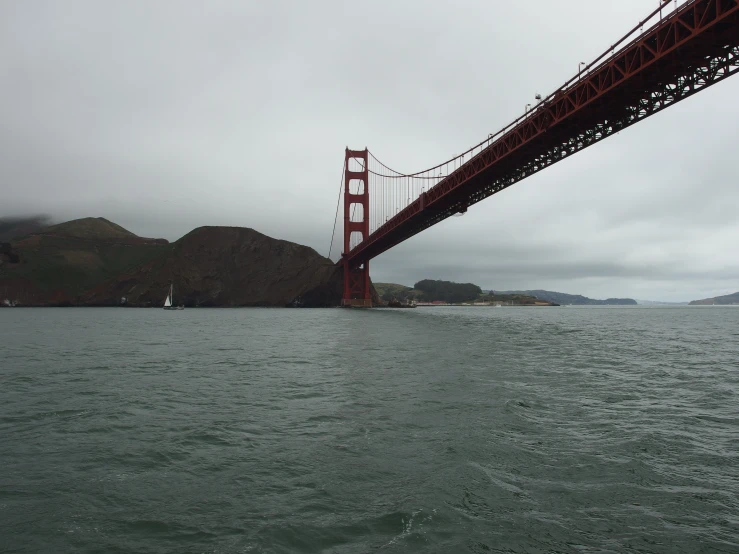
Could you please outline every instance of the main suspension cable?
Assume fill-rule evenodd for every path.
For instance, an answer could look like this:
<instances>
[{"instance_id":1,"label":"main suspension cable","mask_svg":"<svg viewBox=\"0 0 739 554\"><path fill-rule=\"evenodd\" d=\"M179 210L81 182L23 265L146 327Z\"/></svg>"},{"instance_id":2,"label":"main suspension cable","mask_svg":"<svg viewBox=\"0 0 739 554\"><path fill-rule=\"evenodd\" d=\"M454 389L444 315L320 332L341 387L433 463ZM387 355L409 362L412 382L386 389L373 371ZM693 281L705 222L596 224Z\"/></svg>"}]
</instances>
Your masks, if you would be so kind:
<instances>
[{"instance_id":1,"label":"main suspension cable","mask_svg":"<svg viewBox=\"0 0 739 554\"><path fill-rule=\"evenodd\" d=\"M329 252L328 254L328 258L331 259L331 253L335 232L336 228L341 197L342 192L344 183L344 176L345 168L346 167L342 166L342 173L339 192L335 216Z\"/></svg>"}]
</instances>

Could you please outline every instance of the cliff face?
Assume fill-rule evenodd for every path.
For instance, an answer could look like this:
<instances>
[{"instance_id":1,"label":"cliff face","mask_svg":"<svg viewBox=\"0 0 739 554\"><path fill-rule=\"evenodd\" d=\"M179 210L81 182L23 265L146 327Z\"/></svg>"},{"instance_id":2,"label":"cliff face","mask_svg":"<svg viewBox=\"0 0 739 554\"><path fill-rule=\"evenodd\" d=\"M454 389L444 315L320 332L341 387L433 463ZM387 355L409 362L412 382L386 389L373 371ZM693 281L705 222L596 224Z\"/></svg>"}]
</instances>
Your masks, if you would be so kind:
<instances>
[{"instance_id":1,"label":"cliff face","mask_svg":"<svg viewBox=\"0 0 739 554\"><path fill-rule=\"evenodd\" d=\"M162 306L171 282L174 287L174 303L189 306L287 306L319 307L340 305L343 285L342 269L309 247L271 238L251 229L231 227L200 227L170 245L164 240L138 237L111 222L98 218L88 218L50 228L12 243L3 244L0 253L0 304L7 298L21 306Z\"/></svg>"},{"instance_id":2,"label":"cliff face","mask_svg":"<svg viewBox=\"0 0 739 554\"><path fill-rule=\"evenodd\" d=\"M134 306L161 306L172 282L174 287L174 304L190 306L284 306L296 304L312 306L336 305L341 302L342 272L330 259L321 256L309 247L271 238L251 229L231 227L202 227L194 230L173 244L173 248L165 255L99 286L83 296L82 303L86 305L117 305L123 303Z\"/></svg>"}]
</instances>

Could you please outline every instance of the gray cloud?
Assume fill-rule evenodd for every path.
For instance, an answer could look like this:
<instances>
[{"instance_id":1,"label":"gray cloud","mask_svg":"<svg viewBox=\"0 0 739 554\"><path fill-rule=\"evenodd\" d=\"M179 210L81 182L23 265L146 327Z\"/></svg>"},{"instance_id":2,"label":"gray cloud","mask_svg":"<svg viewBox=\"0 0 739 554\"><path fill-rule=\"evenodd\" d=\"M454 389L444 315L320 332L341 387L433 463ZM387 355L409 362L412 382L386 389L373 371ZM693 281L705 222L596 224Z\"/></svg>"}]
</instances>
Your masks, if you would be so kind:
<instances>
[{"instance_id":1,"label":"gray cloud","mask_svg":"<svg viewBox=\"0 0 739 554\"><path fill-rule=\"evenodd\" d=\"M547 94L576 72L578 62L592 59L634 25L651 8L639 0L610 3L575 0L502 4L462 1L451 4L383 1L361 6L337 1L308 2L174 1L32 1L0 3L0 150L1 214L50 212L57 219L102 215L140 234L175 239L199 224L242 225L328 252L344 147L368 147L389 166L408 172L427 167L462 151L519 115L535 93ZM739 201L736 161L739 79L730 79L471 208L466 217L450 219L372 262L373 279L410 283L428 277L473 281L491 288L547 288L599 297L618 296L681 300L739 290L739 267L732 250L739 237L734 211Z\"/></svg>"}]
</instances>

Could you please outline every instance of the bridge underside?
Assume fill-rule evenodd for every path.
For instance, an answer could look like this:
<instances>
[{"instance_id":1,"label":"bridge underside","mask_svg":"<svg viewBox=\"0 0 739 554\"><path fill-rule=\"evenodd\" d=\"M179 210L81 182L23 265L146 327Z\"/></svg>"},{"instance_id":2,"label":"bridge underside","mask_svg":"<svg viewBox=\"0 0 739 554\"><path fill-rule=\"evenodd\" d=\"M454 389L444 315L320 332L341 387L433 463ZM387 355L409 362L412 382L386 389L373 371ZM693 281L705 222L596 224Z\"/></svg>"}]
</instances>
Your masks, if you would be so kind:
<instances>
[{"instance_id":1,"label":"bridge underside","mask_svg":"<svg viewBox=\"0 0 739 554\"><path fill-rule=\"evenodd\" d=\"M545 99L515 126L473 158L416 199L345 255L345 266L355 268L421 231L547 167L664 109L722 80L739 71L739 0L697 0L688 4L592 69L570 85Z\"/></svg>"}]
</instances>

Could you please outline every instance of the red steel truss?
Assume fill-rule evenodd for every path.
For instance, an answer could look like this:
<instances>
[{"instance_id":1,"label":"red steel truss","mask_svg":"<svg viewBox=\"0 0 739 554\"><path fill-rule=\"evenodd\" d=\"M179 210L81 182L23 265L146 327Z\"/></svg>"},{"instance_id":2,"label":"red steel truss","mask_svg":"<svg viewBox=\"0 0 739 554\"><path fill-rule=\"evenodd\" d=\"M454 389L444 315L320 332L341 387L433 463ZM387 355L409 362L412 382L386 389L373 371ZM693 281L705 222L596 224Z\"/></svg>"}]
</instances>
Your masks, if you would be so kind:
<instances>
[{"instance_id":1,"label":"red steel truss","mask_svg":"<svg viewBox=\"0 0 739 554\"><path fill-rule=\"evenodd\" d=\"M588 65L585 74L575 77L499 134L499 138L415 200L369 236L363 227L363 241L350 250L347 229L360 230L347 220L349 202L367 202L345 193L345 245L343 261L348 279L359 271L364 271L363 282L345 289L345 300L364 287L364 298L369 298L367 265L369 260L427 228L547 167L720 81L739 71L739 0L692 0L657 23L617 51L610 51ZM365 187L367 193L367 158L364 150L364 176ZM362 152L347 151L347 165L349 155L361 156ZM369 216L365 203L365 222Z\"/></svg>"}]
</instances>

